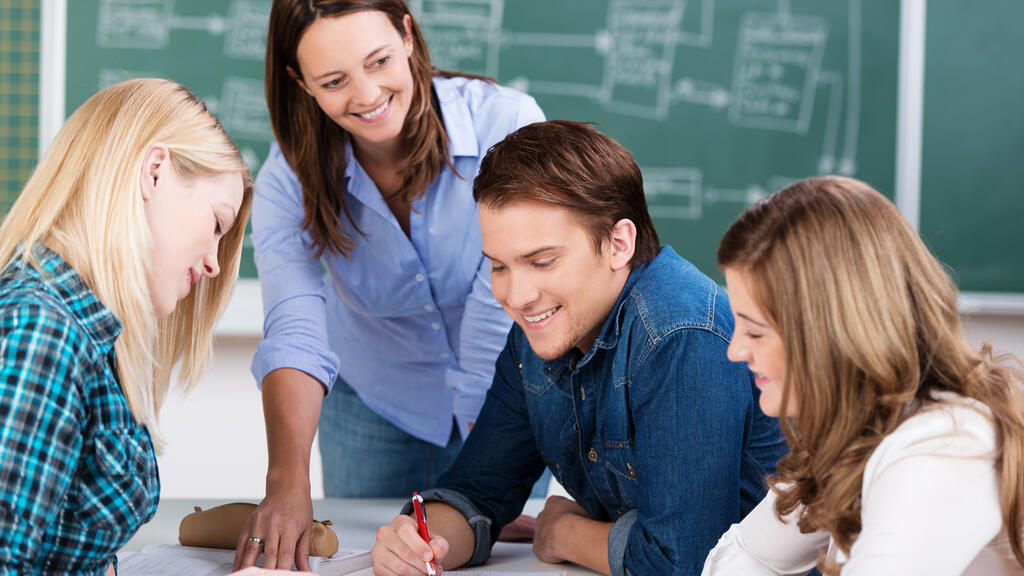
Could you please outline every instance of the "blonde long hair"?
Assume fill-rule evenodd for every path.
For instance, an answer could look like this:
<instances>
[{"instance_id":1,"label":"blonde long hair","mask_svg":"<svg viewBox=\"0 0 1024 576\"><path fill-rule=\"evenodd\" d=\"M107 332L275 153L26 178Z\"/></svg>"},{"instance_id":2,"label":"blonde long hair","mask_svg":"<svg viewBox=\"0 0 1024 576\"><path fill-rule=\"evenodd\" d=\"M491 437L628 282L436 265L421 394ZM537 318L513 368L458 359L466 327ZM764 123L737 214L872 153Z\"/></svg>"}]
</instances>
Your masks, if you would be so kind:
<instances>
[{"instance_id":1,"label":"blonde long hair","mask_svg":"<svg viewBox=\"0 0 1024 576\"><path fill-rule=\"evenodd\" d=\"M181 85L164 79L136 79L113 85L91 97L66 122L0 226L0 261L5 268L19 257L39 268L32 251L34 243L51 241L101 301L121 321L123 329L115 344L118 376L128 405L138 423L148 426L159 447L158 413L170 385L171 371L180 360L179 379L185 392L198 381L210 351L215 323L228 302L238 272L243 236L252 196L252 180L236 146L202 102ZM176 174L188 179L227 173L241 173L245 190L235 225L220 239L218 248L219 276L201 279L186 299L181 300L173 313L157 321L148 289L151 238L140 188L144 154L156 142L167 145Z\"/></svg>"},{"instance_id":2,"label":"blonde long hair","mask_svg":"<svg viewBox=\"0 0 1024 576\"><path fill-rule=\"evenodd\" d=\"M779 463L777 476L770 480L778 496L776 511L781 517L804 505L798 522L802 531L827 530L846 555L861 530L861 489L866 462L879 443L904 420L932 402L932 392L948 391L983 402L991 411L999 440L997 463L1003 524L1018 562L1024 565L1021 537L1024 494L1024 407L1020 361L1011 356L994 357L987 342L980 351L970 344L961 326L957 308L958 291L953 281L889 200L861 181L833 176L803 180L751 206L727 231L718 250L718 264L724 268L738 268L749 274L754 297L781 335L786 357L782 412L794 394L799 403L799 416L782 422L792 452ZM818 565L825 572L839 572L821 558Z\"/></svg>"}]
</instances>

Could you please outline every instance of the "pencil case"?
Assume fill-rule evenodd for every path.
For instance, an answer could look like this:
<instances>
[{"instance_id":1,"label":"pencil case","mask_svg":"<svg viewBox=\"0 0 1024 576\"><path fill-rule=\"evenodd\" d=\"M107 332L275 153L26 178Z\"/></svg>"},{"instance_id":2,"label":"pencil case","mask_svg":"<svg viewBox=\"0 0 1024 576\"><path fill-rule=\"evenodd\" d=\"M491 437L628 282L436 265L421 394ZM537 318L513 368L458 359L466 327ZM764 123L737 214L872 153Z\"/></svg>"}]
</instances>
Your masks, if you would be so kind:
<instances>
[{"instance_id":1,"label":"pencil case","mask_svg":"<svg viewBox=\"0 0 1024 576\"><path fill-rule=\"evenodd\" d=\"M257 506L250 503L231 503L204 510L197 506L194 511L183 518L179 527L179 541L181 545L199 547L227 549L235 549L240 535L249 517ZM330 556L337 552L339 544L336 533L330 527L331 521L318 521L314 520L311 533L309 555L324 557Z\"/></svg>"}]
</instances>

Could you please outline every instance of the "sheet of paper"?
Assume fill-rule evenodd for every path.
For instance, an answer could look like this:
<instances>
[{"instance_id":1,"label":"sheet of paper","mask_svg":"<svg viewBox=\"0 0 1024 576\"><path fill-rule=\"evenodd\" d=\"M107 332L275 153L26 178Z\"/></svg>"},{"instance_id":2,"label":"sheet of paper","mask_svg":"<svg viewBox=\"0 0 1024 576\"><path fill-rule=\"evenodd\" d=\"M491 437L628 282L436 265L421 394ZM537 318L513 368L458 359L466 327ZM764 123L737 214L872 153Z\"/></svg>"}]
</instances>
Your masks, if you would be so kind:
<instances>
[{"instance_id":1,"label":"sheet of paper","mask_svg":"<svg viewBox=\"0 0 1024 576\"><path fill-rule=\"evenodd\" d=\"M567 576L567 572L486 572L476 571L472 572L444 571L445 576Z\"/></svg>"},{"instance_id":2,"label":"sheet of paper","mask_svg":"<svg viewBox=\"0 0 1024 576\"><path fill-rule=\"evenodd\" d=\"M188 547L177 545L148 545L140 552L118 552L118 576L178 576L185 574L200 576L221 576L229 574L233 565L234 551L230 550ZM337 553L328 558L310 557L310 567L313 572L322 576L341 576L371 566L372 561L369 550L339 549ZM262 566L262 555L256 564Z\"/></svg>"}]
</instances>

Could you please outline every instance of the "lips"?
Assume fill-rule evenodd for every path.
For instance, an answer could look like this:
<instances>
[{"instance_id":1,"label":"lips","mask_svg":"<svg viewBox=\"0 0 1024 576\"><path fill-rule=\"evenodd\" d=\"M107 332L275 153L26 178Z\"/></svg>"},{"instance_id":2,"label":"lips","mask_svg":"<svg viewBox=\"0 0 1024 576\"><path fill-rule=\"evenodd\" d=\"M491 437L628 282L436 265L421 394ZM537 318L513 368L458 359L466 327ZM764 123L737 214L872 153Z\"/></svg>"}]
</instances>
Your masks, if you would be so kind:
<instances>
[{"instance_id":1,"label":"lips","mask_svg":"<svg viewBox=\"0 0 1024 576\"><path fill-rule=\"evenodd\" d=\"M522 313L521 315L524 320L527 327L534 328L538 328L547 324L549 320L560 311L561 306L557 306L535 315L529 315Z\"/></svg>"},{"instance_id":2,"label":"lips","mask_svg":"<svg viewBox=\"0 0 1024 576\"><path fill-rule=\"evenodd\" d=\"M367 112L353 114L365 122L370 123L378 122L386 118L391 107L394 96L393 93L387 100L377 107Z\"/></svg>"}]
</instances>

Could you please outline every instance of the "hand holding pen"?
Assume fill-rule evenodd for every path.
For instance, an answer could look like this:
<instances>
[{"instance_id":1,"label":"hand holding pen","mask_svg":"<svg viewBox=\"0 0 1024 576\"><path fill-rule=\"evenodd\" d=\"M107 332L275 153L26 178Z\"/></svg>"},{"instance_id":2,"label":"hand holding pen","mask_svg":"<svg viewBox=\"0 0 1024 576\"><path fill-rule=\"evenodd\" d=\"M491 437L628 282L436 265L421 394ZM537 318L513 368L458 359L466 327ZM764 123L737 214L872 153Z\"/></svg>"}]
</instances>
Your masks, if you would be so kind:
<instances>
[{"instance_id":1,"label":"hand holding pen","mask_svg":"<svg viewBox=\"0 0 1024 576\"><path fill-rule=\"evenodd\" d=\"M413 515L400 514L387 525L382 526L377 530L375 543L372 552L374 574L378 576L394 576L398 574L439 574L443 572L442 563L449 551L449 544L444 537L436 536L431 539L427 530L423 500L417 493L413 497Z\"/></svg>"}]
</instances>

